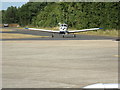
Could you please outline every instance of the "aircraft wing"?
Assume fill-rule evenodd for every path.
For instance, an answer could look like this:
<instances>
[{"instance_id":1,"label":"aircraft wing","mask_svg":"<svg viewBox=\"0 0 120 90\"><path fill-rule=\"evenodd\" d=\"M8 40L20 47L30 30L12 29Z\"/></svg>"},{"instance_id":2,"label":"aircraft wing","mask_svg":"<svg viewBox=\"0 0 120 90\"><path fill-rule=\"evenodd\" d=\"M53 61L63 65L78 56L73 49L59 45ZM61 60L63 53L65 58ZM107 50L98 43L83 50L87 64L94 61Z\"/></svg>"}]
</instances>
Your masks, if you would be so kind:
<instances>
[{"instance_id":1,"label":"aircraft wing","mask_svg":"<svg viewBox=\"0 0 120 90\"><path fill-rule=\"evenodd\" d=\"M44 32L55 33L59 33L59 31L49 30L42 29L30 28L24 28L30 30L34 30Z\"/></svg>"},{"instance_id":2,"label":"aircraft wing","mask_svg":"<svg viewBox=\"0 0 120 90\"><path fill-rule=\"evenodd\" d=\"M69 31L69 33L75 33L80 32L91 31L100 29L104 29L102 28L90 28L92 29L88 29L76 30Z\"/></svg>"}]
</instances>

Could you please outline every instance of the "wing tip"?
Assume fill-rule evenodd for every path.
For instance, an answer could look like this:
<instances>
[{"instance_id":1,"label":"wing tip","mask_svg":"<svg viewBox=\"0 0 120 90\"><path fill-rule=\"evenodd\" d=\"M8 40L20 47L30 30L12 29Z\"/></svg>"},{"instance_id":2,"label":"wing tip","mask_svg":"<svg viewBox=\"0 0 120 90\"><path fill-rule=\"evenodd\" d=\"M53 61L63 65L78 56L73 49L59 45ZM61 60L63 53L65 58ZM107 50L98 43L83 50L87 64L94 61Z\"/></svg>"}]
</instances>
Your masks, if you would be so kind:
<instances>
[{"instance_id":1,"label":"wing tip","mask_svg":"<svg viewBox=\"0 0 120 90\"><path fill-rule=\"evenodd\" d=\"M30 28L26 28L24 29L28 29Z\"/></svg>"},{"instance_id":2,"label":"wing tip","mask_svg":"<svg viewBox=\"0 0 120 90\"><path fill-rule=\"evenodd\" d=\"M98 29L102 29L104 28L100 28Z\"/></svg>"}]
</instances>

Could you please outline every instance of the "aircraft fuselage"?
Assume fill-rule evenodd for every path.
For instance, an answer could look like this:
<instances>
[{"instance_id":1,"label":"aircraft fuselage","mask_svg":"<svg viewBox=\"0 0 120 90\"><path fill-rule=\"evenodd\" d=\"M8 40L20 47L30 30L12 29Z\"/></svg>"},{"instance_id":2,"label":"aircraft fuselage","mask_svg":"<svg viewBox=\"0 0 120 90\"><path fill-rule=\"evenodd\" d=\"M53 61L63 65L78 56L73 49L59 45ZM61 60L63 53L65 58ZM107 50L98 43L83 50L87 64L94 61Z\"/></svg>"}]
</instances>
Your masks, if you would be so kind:
<instances>
[{"instance_id":1,"label":"aircraft fuselage","mask_svg":"<svg viewBox=\"0 0 120 90\"><path fill-rule=\"evenodd\" d=\"M67 29L68 31L68 25L66 24L60 24L60 26L59 30L60 30L59 34L67 34L68 33Z\"/></svg>"},{"instance_id":2,"label":"aircraft fuselage","mask_svg":"<svg viewBox=\"0 0 120 90\"><path fill-rule=\"evenodd\" d=\"M62 34L64 38L64 34L65 35L69 34L68 29L68 25L66 24L60 24L59 33L60 34ZM74 34L73 37L76 37ZM54 35L51 36L54 37Z\"/></svg>"}]
</instances>

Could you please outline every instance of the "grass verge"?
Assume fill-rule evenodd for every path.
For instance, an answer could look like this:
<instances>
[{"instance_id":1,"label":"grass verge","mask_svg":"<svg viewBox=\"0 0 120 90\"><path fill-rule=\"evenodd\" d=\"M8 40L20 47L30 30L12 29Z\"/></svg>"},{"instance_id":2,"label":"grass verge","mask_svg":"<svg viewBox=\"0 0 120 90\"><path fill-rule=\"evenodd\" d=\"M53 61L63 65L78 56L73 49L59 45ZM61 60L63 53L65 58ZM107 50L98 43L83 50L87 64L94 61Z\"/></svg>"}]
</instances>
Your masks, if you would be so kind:
<instances>
[{"instance_id":1,"label":"grass verge","mask_svg":"<svg viewBox=\"0 0 120 90\"><path fill-rule=\"evenodd\" d=\"M107 36L118 37L118 30L107 30L103 31L102 29L95 31L91 31L76 33L78 34L91 35L103 36Z\"/></svg>"},{"instance_id":2,"label":"grass verge","mask_svg":"<svg viewBox=\"0 0 120 90\"><path fill-rule=\"evenodd\" d=\"M13 33L15 34L11 33L0 33L0 37L1 35L0 39L13 39L26 38L41 38L50 37L48 36L43 36L29 35L23 34ZM2 29L2 31L14 31L11 29Z\"/></svg>"}]
</instances>

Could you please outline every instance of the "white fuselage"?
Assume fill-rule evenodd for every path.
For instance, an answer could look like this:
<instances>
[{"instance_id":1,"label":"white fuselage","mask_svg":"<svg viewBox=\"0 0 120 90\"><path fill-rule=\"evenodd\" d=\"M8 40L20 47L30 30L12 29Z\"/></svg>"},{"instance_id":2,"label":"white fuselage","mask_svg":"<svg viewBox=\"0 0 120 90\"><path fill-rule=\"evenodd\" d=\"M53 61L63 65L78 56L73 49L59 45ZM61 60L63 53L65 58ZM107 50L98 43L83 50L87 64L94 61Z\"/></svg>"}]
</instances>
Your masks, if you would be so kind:
<instances>
[{"instance_id":1,"label":"white fuselage","mask_svg":"<svg viewBox=\"0 0 120 90\"><path fill-rule=\"evenodd\" d=\"M68 27L68 25L66 24L60 24L60 26L59 30L62 31L67 31Z\"/></svg>"},{"instance_id":2,"label":"white fuselage","mask_svg":"<svg viewBox=\"0 0 120 90\"><path fill-rule=\"evenodd\" d=\"M67 29L68 31L68 25L66 24L60 24L60 29L59 27L60 33L58 34L67 34L68 33Z\"/></svg>"}]
</instances>

